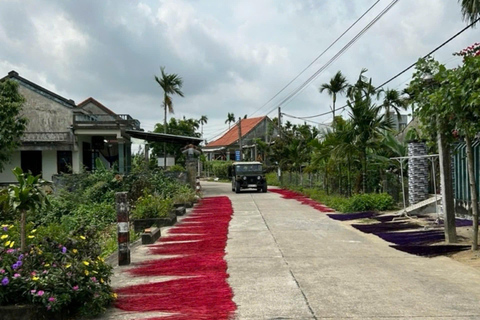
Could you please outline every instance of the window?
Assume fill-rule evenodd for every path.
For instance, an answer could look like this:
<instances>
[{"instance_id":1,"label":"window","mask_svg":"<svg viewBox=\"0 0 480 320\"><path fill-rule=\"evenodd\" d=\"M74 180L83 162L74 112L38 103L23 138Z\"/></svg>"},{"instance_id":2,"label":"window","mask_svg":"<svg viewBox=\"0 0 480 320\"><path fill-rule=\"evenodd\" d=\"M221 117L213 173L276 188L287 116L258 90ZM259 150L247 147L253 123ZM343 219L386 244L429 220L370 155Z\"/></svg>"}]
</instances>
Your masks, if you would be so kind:
<instances>
[{"instance_id":1,"label":"window","mask_svg":"<svg viewBox=\"0 0 480 320\"><path fill-rule=\"evenodd\" d=\"M57 173L72 173L72 151L57 151Z\"/></svg>"},{"instance_id":2,"label":"window","mask_svg":"<svg viewBox=\"0 0 480 320\"><path fill-rule=\"evenodd\" d=\"M30 172L34 175L40 175L42 172L42 151L21 151L21 167L24 173L25 172Z\"/></svg>"}]
</instances>

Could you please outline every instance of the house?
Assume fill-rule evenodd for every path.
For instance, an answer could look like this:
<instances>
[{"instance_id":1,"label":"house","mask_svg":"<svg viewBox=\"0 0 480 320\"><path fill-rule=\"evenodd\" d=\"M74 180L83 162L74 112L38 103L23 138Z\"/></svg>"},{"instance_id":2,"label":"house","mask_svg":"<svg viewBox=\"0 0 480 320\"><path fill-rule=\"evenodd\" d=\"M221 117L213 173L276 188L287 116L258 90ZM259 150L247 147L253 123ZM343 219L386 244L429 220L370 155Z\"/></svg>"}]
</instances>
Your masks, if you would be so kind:
<instances>
[{"instance_id":1,"label":"house","mask_svg":"<svg viewBox=\"0 0 480 320\"><path fill-rule=\"evenodd\" d=\"M22 115L29 119L26 130L21 138L21 146L12 156L10 162L5 164L5 169L0 174L0 183L4 184L16 181L11 169L17 166L36 175L41 174L43 179L51 181L56 174L73 172L77 173L84 169L89 170L94 169L97 159L101 160L107 168L117 164L120 173L129 172L131 165L131 139L126 130L140 130L140 123L129 115L115 113L94 99L89 98L77 105L73 100L65 98L38 85L22 77L16 71L11 71L1 80L10 79L19 83L18 91L26 100L22 109Z\"/></svg>"},{"instance_id":2,"label":"house","mask_svg":"<svg viewBox=\"0 0 480 320\"><path fill-rule=\"evenodd\" d=\"M241 132L241 140L243 160L258 160L260 155L254 139L260 139L267 143L271 143L271 138L277 136L277 129L272 125L272 121L266 116L243 119L240 122L240 129L238 123L237 123L218 139L207 144L202 150L206 155L208 160L236 160L236 151L240 150L239 136Z\"/></svg>"}]
</instances>

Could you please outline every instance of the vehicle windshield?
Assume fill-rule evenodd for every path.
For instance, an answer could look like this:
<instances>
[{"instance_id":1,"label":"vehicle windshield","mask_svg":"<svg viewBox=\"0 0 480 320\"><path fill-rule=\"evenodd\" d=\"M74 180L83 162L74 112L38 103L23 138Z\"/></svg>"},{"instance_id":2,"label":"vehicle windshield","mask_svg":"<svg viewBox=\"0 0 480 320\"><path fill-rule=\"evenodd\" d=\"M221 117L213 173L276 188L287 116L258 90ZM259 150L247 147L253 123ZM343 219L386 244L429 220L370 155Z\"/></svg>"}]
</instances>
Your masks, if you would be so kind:
<instances>
[{"instance_id":1,"label":"vehicle windshield","mask_svg":"<svg viewBox=\"0 0 480 320\"><path fill-rule=\"evenodd\" d=\"M262 165L260 164L251 164L247 165L236 165L236 171L237 173L254 172L262 172Z\"/></svg>"}]
</instances>

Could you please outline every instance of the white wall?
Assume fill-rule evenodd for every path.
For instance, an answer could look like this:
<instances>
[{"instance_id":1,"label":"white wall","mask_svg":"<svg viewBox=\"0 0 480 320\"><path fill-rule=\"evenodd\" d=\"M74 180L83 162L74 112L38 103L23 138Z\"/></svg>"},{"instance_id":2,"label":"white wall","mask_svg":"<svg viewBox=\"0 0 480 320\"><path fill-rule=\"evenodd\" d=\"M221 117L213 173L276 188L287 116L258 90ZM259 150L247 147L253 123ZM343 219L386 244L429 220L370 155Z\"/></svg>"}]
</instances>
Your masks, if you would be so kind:
<instances>
[{"instance_id":1,"label":"white wall","mask_svg":"<svg viewBox=\"0 0 480 320\"><path fill-rule=\"evenodd\" d=\"M12 183L17 181L13 173L12 174L12 169L16 167L21 167L21 164L20 151L15 151L12 156L10 160L10 162L5 163L4 166L3 172L0 172L0 182L5 183Z\"/></svg>"},{"instance_id":2,"label":"white wall","mask_svg":"<svg viewBox=\"0 0 480 320\"><path fill-rule=\"evenodd\" d=\"M52 181L52 175L57 174L57 151L55 150L43 150L42 153L42 177L43 179L48 181Z\"/></svg>"}]
</instances>

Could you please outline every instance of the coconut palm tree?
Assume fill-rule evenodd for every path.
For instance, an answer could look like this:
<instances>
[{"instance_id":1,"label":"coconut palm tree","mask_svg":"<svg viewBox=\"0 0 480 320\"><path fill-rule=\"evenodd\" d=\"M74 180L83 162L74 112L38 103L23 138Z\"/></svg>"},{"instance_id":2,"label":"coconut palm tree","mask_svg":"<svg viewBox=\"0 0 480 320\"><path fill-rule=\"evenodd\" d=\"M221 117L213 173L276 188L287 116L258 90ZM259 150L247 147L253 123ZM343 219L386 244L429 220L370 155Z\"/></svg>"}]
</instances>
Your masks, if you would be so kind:
<instances>
[{"instance_id":1,"label":"coconut palm tree","mask_svg":"<svg viewBox=\"0 0 480 320\"><path fill-rule=\"evenodd\" d=\"M463 16L464 21L467 21L468 23L472 23L477 20L480 16L480 0L458 0L458 2L460 2L462 7L461 11Z\"/></svg>"},{"instance_id":2,"label":"coconut palm tree","mask_svg":"<svg viewBox=\"0 0 480 320\"><path fill-rule=\"evenodd\" d=\"M348 83L346 79L341 72L342 71L338 71L332 79L327 83L322 84L319 89L320 93L321 93L326 90L329 96L331 96L333 100L333 104L331 110L332 110L333 118L333 122L335 122L335 105L338 93L339 94L343 94L348 86Z\"/></svg>"},{"instance_id":3,"label":"coconut palm tree","mask_svg":"<svg viewBox=\"0 0 480 320\"><path fill-rule=\"evenodd\" d=\"M235 118L234 113L229 113L227 114L227 118L225 122L226 123L228 123L229 127L230 130L230 124L235 122Z\"/></svg>"},{"instance_id":4,"label":"coconut palm tree","mask_svg":"<svg viewBox=\"0 0 480 320\"><path fill-rule=\"evenodd\" d=\"M390 114L390 110L393 109L397 115L398 123L400 123L400 111L401 109L406 110L407 107L405 102L401 97L400 92L394 89L387 89L381 92L384 94L382 105L380 105L384 108L386 116L387 117L385 117L387 121L392 122L392 120Z\"/></svg>"},{"instance_id":5,"label":"coconut palm tree","mask_svg":"<svg viewBox=\"0 0 480 320\"><path fill-rule=\"evenodd\" d=\"M203 126L205 123L206 125L208 121L208 117L206 115L202 115L200 119L199 118L199 122L201 126L201 134L203 138Z\"/></svg>"},{"instance_id":6,"label":"coconut palm tree","mask_svg":"<svg viewBox=\"0 0 480 320\"><path fill-rule=\"evenodd\" d=\"M160 85L164 92L163 106L164 108L164 133L167 133L167 108L170 113L174 113L172 95L176 94L184 98L184 95L181 89L183 85L183 79L176 74L169 74L165 73L165 67L160 67L161 73L161 78L155 77L156 82ZM166 169L166 145L164 142L164 166Z\"/></svg>"}]
</instances>

